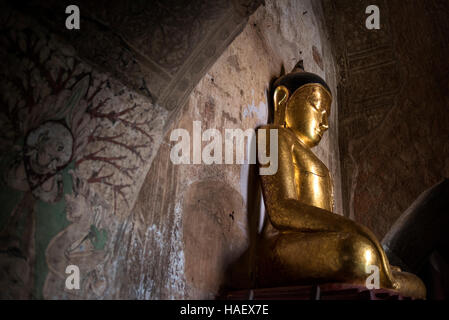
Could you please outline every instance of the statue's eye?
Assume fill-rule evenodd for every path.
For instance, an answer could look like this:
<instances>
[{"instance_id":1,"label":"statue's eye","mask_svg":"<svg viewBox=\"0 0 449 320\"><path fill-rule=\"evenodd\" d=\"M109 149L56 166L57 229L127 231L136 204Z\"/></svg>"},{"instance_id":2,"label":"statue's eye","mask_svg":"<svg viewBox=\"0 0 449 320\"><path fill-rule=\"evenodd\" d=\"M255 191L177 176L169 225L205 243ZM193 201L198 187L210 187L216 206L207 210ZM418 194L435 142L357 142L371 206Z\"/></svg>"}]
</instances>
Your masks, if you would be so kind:
<instances>
[{"instance_id":1,"label":"statue's eye","mask_svg":"<svg viewBox=\"0 0 449 320\"><path fill-rule=\"evenodd\" d=\"M57 151L59 151L59 152L64 150L64 146L63 145L59 145L61 146L58 146Z\"/></svg>"}]
</instances>

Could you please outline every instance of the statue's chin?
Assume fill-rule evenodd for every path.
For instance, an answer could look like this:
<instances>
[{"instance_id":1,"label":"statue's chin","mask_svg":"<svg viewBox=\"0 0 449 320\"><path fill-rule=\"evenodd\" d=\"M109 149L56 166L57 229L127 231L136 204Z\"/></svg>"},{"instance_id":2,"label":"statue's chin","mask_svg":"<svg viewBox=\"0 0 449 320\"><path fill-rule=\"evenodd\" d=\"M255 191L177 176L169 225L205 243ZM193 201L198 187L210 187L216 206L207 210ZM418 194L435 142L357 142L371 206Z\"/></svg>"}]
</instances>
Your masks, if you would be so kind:
<instances>
[{"instance_id":1,"label":"statue's chin","mask_svg":"<svg viewBox=\"0 0 449 320\"><path fill-rule=\"evenodd\" d=\"M295 134L300 141L305 145L310 148L314 147L319 144L322 138L323 133L308 133L304 134L304 131L300 130L296 129L298 128L289 127Z\"/></svg>"},{"instance_id":2,"label":"statue's chin","mask_svg":"<svg viewBox=\"0 0 449 320\"><path fill-rule=\"evenodd\" d=\"M325 133L321 132L316 134L310 139L311 143L312 147L313 147L319 144L322 139L322 138L324 134Z\"/></svg>"},{"instance_id":3,"label":"statue's chin","mask_svg":"<svg viewBox=\"0 0 449 320\"><path fill-rule=\"evenodd\" d=\"M313 139L309 139L307 145L308 146L311 148L315 147L316 146L320 143L321 139L320 135L319 137L314 137Z\"/></svg>"}]
</instances>

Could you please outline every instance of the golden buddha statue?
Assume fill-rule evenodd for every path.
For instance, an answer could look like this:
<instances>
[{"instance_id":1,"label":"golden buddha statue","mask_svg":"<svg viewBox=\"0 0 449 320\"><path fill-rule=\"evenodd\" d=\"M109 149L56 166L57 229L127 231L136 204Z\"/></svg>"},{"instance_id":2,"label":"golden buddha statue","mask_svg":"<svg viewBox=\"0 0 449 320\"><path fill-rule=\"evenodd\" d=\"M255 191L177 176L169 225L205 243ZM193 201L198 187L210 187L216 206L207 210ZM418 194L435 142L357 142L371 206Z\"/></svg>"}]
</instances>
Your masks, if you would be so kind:
<instances>
[{"instance_id":1,"label":"golden buddha statue","mask_svg":"<svg viewBox=\"0 0 449 320\"><path fill-rule=\"evenodd\" d=\"M379 271L379 287L398 291L401 295L416 298L425 298L426 288L420 279L411 273L401 272L399 268L390 266L386 255L375 235L367 228L342 216L333 213L333 194L331 177L327 168L314 154L311 149L319 143L324 133L328 128L328 120L332 99L331 92L325 81L318 76L304 71L298 66L292 72L278 79L274 84L274 124L266 125L261 129L278 129L278 172L273 175L261 175L262 188L267 217L257 251L256 270L257 286L262 287L270 287L317 283L341 282L364 286L368 277L366 266L376 266ZM269 151L270 142L268 138L266 144Z\"/></svg>"}]
</instances>

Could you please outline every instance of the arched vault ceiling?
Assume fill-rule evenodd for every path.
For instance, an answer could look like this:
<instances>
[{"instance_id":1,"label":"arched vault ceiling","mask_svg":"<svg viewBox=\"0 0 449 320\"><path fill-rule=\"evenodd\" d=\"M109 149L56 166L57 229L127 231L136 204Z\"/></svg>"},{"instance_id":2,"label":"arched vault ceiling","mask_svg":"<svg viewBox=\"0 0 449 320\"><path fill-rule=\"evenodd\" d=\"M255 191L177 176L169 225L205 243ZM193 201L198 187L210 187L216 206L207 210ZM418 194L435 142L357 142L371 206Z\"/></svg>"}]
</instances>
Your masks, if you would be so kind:
<instances>
[{"instance_id":1,"label":"arched vault ceiling","mask_svg":"<svg viewBox=\"0 0 449 320\"><path fill-rule=\"evenodd\" d=\"M155 102L171 111L182 105L194 87L230 43L242 30L249 16L255 11L262 1L258 0L242 0L224 1L220 0L118 1L101 0L97 1L82 0L78 2L81 17L80 30L68 30L64 27L66 18L65 9L72 2L56 0L42 1L33 0L18 9L40 16L40 22L65 39L77 50L79 55L90 63L110 73L132 89L149 97Z\"/></svg>"}]
</instances>

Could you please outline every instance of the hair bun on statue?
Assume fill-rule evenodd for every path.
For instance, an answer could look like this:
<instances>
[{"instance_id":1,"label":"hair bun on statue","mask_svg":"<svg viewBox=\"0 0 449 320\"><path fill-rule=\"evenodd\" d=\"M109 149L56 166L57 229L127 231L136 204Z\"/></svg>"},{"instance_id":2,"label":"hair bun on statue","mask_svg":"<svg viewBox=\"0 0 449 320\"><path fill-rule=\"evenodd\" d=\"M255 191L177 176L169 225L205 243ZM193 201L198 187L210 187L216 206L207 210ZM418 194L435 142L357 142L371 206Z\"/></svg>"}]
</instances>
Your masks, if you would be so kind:
<instances>
[{"instance_id":1,"label":"hair bun on statue","mask_svg":"<svg viewBox=\"0 0 449 320\"><path fill-rule=\"evenodd\" d=\"M276 89L276 87L283 85L289 90L291 96L296 90L304 85L312 83L317 83L322 85L330 93L332 92L326 82L319 76L315 74L304 71L303 60L300 60L295 66L291 72L279 78L274 82L273 89Z\"/></svg>"}]
</instances>

